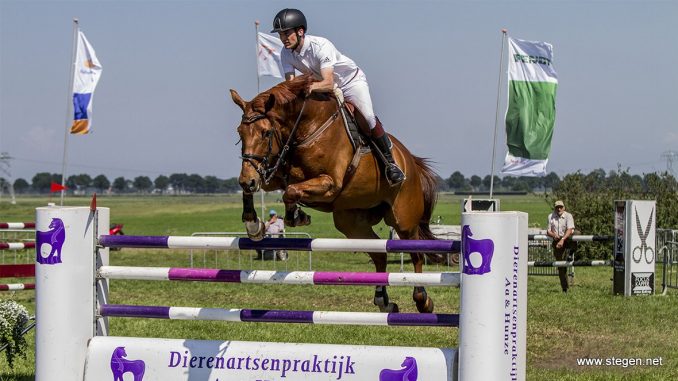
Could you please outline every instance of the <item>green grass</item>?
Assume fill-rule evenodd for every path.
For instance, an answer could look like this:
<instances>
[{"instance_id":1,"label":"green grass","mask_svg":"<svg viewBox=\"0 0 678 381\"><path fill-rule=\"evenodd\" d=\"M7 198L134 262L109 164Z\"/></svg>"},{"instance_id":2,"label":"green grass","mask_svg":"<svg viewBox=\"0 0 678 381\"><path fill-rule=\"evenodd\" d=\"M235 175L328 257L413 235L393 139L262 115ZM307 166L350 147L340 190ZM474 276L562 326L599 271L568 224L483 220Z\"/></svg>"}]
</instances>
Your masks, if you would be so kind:
<instances>
[{"instance_id":1,"label":"green grass","mask_svg":"<svg viewBox=\"0 0 678 381\"><path fill-rule=\"evenodd\" d=\"M665 296L627 298L611 296L610 268L577 268L574 288L567 294L561 293L557 277L530 277L528 289L528 380L677 380L678 373L678 292L674 291ZM249 285L182 282L111 281L110 303L116 303L202 307L358 311L377 311L372 304L373 288L363 287ZM457 347L456 329L413 327L364 327L285 324L200 322L111 318L111 332L116 335L130 336L205 339L444 347ZM166 234L187 235L199 231L242 231L240 202L238 196L152 197L99 197L97 205L111 207L111 221L125 224L125 234ZM252 252L229 253L197 250L193 252L196 267L277 269L282 271L308 270L308 254L294 252L288 262L255 261ZM189 253L185 251L125 249L111 253L112 265L149 266L189 266ZM366 255L347 253L315 253L313 257L313 270L373 271ZM542 198L534 196L501 197L502 210L521 210L530 213L530 225L543 226L550 209ZM34 219L34 207L47 204L47 198L19 198L17 206L0 202L0 221L28 221ZM576 358L662 358L663 366L601 366L577 366ZM34 371L33 353L17 361L14 370L9 370L4 359L0 359L0 375L3 380L32 380ZM458 289L427 288L436 305L436 312L458 313ZM441 195L434 216L442 215L444 224L458 224L460 219L460 197ZM315 237L340 237L327 214L312 211L313 225L301 228ZM389 294L404 312L415 312L410 288L390 287ZM34 312L34 291L0 294L2 298L12 297ZM267 207L282 210L278 195L269 195ZM90 198L67 198L67 205L87 205ZM391 256L390 271L399 271L398 256ZM389 233L385 227L379 225L375 230L384 238ZM428 266L427 271L450 270L445 267ZM28 337L32 347L34 337L32 332Z\"/></svg>"}]
</instances>

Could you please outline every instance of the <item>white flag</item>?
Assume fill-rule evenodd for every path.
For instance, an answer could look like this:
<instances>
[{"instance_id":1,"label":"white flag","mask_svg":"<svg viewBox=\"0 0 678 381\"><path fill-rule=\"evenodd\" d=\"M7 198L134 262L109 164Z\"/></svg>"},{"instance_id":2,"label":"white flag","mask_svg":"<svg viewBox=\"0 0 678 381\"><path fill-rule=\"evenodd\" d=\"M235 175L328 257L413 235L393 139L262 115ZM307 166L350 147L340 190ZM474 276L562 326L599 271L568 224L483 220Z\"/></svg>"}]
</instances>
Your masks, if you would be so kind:
<instances>
[{"instance_id":1,"label":"white flag","mask_svg":"<svg viewBox=\"0 0 678 381\"><path fill-rule=\"evenodd\" d=\"M283 78L284 76L281 60L281 52L283 48L283 45L279 38L264 33L258 32L258 39L257 53L258 73L259 76L271 76L279 78Z\"/></svg>"},{"instance_id":2,"label":"white flag","mask_svg":"<svg viewBox=\"0 0 678 381\"><path fill-rule=\"evenodd\" d=\"M83 32L78 29L77 46L74 71L73 86L73 108L74 120L70 132L73 134L87 134L91 127L92 100L93 94L99 80L102 71L102 67L96 56L95 51L86 38Z\"/></svg>"}]
</instances>

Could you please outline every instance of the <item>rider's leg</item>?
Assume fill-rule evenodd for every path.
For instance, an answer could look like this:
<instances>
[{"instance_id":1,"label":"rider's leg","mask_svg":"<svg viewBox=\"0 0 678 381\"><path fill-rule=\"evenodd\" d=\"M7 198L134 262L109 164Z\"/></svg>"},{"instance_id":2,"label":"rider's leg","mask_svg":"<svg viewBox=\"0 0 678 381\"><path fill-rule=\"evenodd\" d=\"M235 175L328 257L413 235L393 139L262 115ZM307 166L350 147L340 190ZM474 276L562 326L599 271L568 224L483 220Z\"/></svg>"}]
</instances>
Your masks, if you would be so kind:
<instances>
[{"instance_id":1,"label":"rider's leg","mask_svg":"<svg viewBox=\"0 0 678 381\"><path fill-rule=\"evenodd\" d=\"M382 127L378 119L377 120L377 125L372 131L371 138L375 145L381 152L386 160L385 167L386 176L391 184L395 185L405 180L405 175L395 162L389 144L389 140Z\"/></svg>"},{"instance_id":2,"label":"rider's leg","mask_svg":"<svg viewBox=\"0 0 678 381\"><path fill-rule=\"evenodd\" d=\"M381 124L376 117L374 112L367 82L364 75L361 71L358 76L352 80L350 84L342 89L345 98L356 106L367 122L370 129L370 138L382 154L376 156L383 156L386 176L389 182L394 185L400 183L405 179L405 175L397 165L394 159L390 148L388 136L385 132Z\"/></svg>"}]
</instances>

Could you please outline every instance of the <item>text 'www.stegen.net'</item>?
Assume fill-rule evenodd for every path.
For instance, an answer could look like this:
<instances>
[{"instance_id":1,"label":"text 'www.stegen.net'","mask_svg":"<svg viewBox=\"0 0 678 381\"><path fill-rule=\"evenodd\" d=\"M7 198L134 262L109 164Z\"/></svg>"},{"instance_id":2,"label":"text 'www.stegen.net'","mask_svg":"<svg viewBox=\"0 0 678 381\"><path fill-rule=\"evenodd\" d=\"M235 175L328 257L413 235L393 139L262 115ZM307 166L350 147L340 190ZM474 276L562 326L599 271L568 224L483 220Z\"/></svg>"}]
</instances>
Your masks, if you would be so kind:
<instances>
[{"instance_id":1,"label":"text 'www.stegen.net'","mask_svg":"<svg viewBox=\"0 0 678 381\"><path fill-rule=\"evenodd\" d=\"M626 358L610 357L608 358L577 358L576 362L578 366L594 366L592 367L611 366L620 367L624 368L638 366L660 366L664 365L662 357L646 358Z\"/></svg>"}]
</instances>

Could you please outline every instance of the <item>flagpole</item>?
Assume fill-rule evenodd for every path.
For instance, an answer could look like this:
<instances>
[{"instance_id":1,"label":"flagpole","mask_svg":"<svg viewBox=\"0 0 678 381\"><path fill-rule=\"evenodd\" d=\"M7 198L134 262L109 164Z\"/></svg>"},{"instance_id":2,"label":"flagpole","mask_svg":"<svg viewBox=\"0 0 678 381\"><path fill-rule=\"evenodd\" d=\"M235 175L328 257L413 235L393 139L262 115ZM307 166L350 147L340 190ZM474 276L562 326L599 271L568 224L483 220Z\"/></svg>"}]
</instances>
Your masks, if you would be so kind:
<instances>
[{"instance_id":1,"label":"flagpole","mask_svg":"<svg viewBox=\"0 0 678 381\"><path fill-rule=\"evenodd\" d=\"M70 65L69 85L67 90L66 125L64 137L64 141L62 161L62 168L61 175L62 175L61 186L65 188L66 176L67 148L68 137L72 120L73 84L76 52L77 46L77 37L79 26L79 21L77 18L73 18L73 44ZM63 206L65 189L60 190L60 205Z\"/></svg>"},{"instance_id":2,"label":"flagpole","mask_svg":"<svg viewBox=\"0 0 678 381\"><path fill-rule=\"evenodd\" d=\"M499 114L499 107L501 87L502 72L503 56L505 41L507 36L507 29L502 29L502 40L500 56L498 86L496 102L495 122L494 129L493 145L492 154L491 173L490 194L489 198L492 199L493 195L493 188L495 168L496 143L498 126Z\"/></svg>"},{"instance_id":3,"label":"flagpole","mask_svg":"<svg viewBox=\"0 0 678 381\"><path fill-rule=\"evenodd\" d=\"M255 57L257 65L256 64L257 70L257 95L260 91L260 77L258 61L259 51L259 39L258 35L259 31L259 25L260 23L257 19L255 22L255 39L256 43L255 48Z\"/></svg>"},{"instance_id":4,"label":"flagpole","mask_svg":"<svg viewBox=\"0 0 678 381\"><path fill-rule=\"evenodd\" d=\"M260 91L260 77L258 61L259 51L260 47L259 46L259 39L258 35L260 22L257 20L255 20L255 38L256 42L255 57L256 61L255 61L257 69L257 95ZM265 214L265 193L263 189L260 190L261 200L261 215L263 220Z\"/></svg>"}]
</instances>

